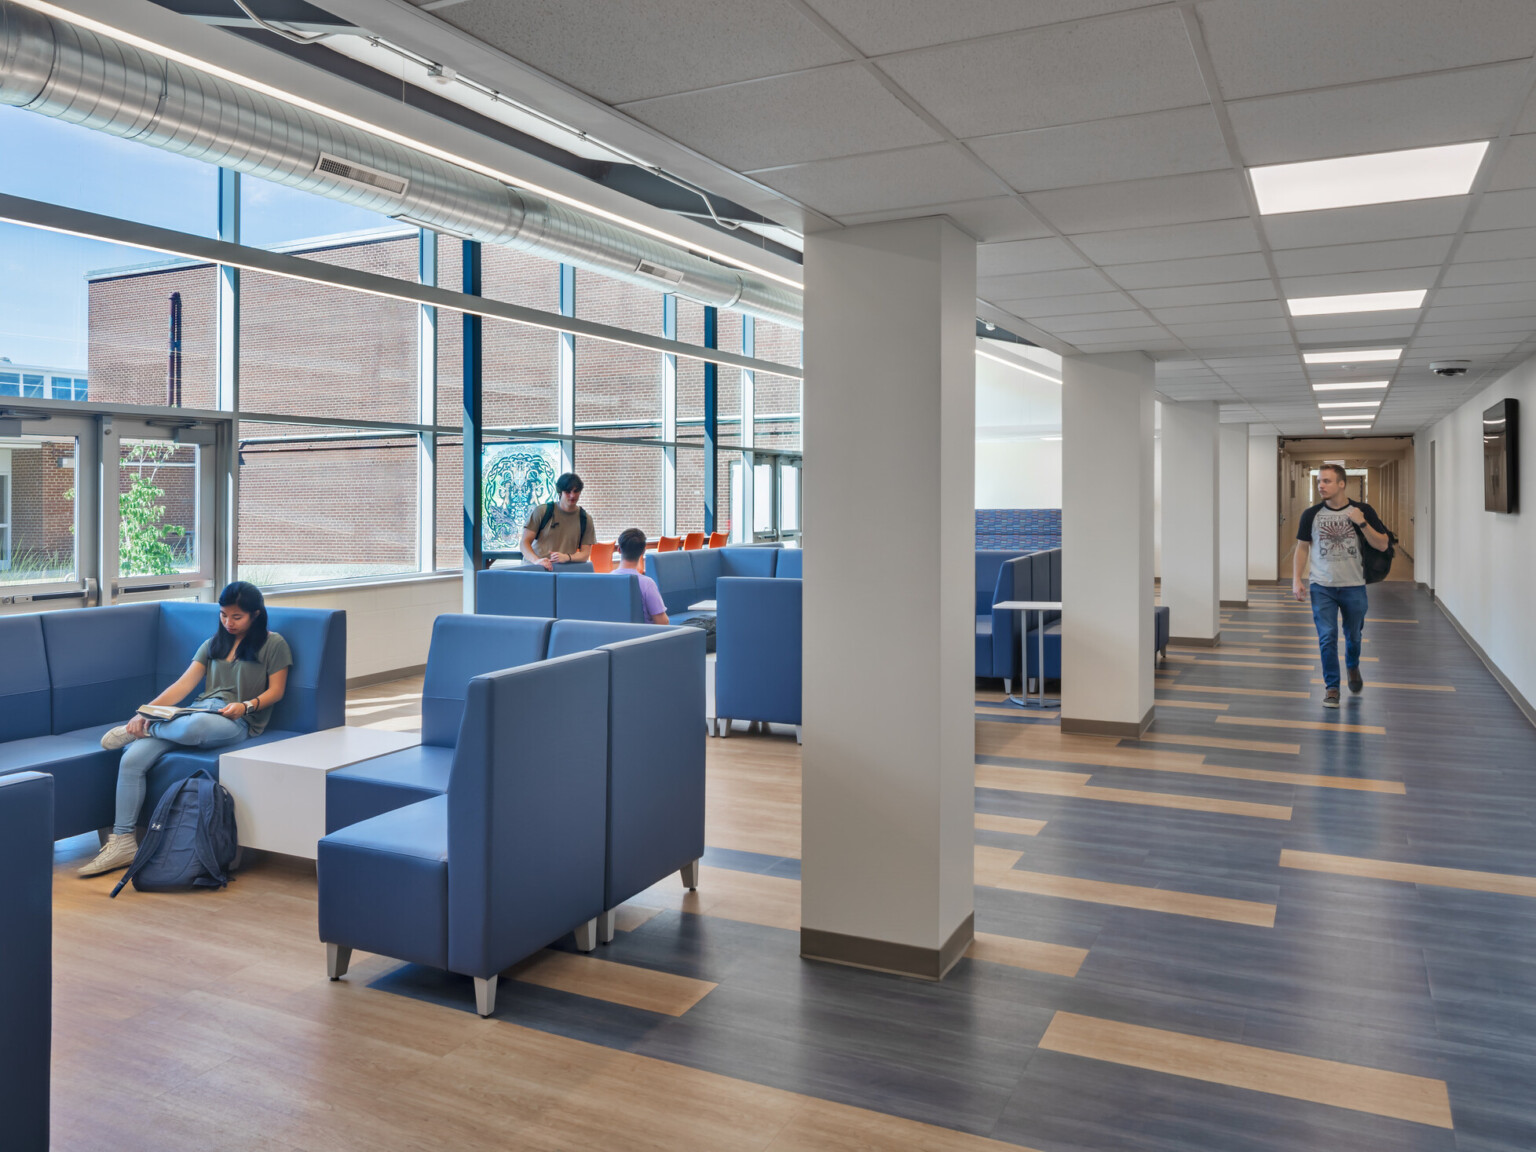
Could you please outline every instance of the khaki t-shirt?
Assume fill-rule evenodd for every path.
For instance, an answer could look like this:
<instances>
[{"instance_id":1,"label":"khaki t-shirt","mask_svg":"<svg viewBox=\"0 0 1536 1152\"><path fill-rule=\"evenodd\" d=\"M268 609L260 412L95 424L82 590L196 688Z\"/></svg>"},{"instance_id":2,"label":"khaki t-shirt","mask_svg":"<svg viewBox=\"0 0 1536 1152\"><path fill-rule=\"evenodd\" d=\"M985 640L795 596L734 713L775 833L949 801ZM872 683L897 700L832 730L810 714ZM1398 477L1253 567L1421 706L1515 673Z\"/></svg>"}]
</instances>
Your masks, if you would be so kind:
<instances>
[{"instance_id":1,"label":"khaki t-shirt","mask_svg":"<svg viewBox=\"0 0 1536 1152\"><path fill-rule=\"evenodd\" d=\"M211 640L204 640L193 659L208 666L204 691L196 698L199 702L210 699L218 699L230 703L250 700L267 690L272 675L292 665L292 657L288 642L279 634L271 631L255 661L238 658L232 661L211 659ZM262 708L248 714L246 718L251 736L259 735L266 726L271 714L271 708Z\"/></svg>"},{"instance_id":2,"label":"khaki t-shirt","mask_svg":"<svg viewBox=\"0 0 1536 1152\"><path fill-rule=\"evenodd\" d=\"M570 513L563 512L557 504L535 504L524 526L525 530L537 531L547 509L552 508L554 513L532 543L532 551L541 558L557 552L568 555L575 553L578 549L595 543L595 525L590 515L584 515L580 508ZM581 527L584 519L586 528L584 533Z\"/></svg>"}]
</instances>

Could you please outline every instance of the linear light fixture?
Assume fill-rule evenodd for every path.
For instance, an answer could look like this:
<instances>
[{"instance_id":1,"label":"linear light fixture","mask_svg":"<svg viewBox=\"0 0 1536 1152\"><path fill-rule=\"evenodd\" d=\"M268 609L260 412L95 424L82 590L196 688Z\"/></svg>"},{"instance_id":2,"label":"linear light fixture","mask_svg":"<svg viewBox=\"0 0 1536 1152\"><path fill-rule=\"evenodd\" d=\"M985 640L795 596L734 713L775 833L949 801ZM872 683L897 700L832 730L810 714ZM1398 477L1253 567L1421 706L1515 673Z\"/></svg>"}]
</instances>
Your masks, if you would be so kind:
<instances>
[{"instance_id":1,"label":"linear light fixture","mask_svg":"<svg viewBox=\"0 0 1536 1152\"><path fill-rule=\"evenodd\" d=\"M730 265L753 272L797 290L804 290L800 282L732 255L626 217L612 211L387 128L157 42L43 0L15 0L19 5L139 48L233 83L265 94L283 102L338 121L396 143L620 224L624 227L712 257Z\"/></svg>"},{"instance_id":2,"label":"linear light fixture","mask_svg":"<svg viewBox=\"0 0 1536 1152\"><path fill-rule=\"evenodd\" d=\"M1249 168L1260 213L1266 215L1461 195L1469 192L1488 147L1488 140L1466 143Z\"/></svg>"},{"instance_id":3,"label":"linear light fixture","mask_svg":"<svg viewBox=\"0 0 1536 1152\"><path fill-rule=\"evenodd\" d=\"M1399 360L1403 352L1403 348L1386 348L1340 351L1320 351L1303 353L1303 361L1307 364L1349 364L1373 362L1387 362Z\"/></svg>"},{"instance_id":4,"label":"linear light fixture","mask_svg":"<svg viewBox=\"0 0 1536 1152\"><path fill-rule=\"evenodd\" d=\"M1061 379L1011 359L1001 357L976 349L977 356L1038 377L1056 384L1062 384Z\"/></svg>"},{"instance_id":5,"label":"linear light fixture","mask_svg":"<svg viewBox=\"0 0 1536 1152\"><path fill-rule=\"evenodd\" d=\"M1326 431L1363 430L1368 430L1373 426L1370 424L1345 424L1341 425L1330 425L1325 428Z\"/></svg>"},{"instance_id":6,"label":"linear light fixture","mask_svg":"<svg viewBox=\"0 0 1536 1152\"><path fill-rule=\"evenodd\" d=\"M1368 400L1366 401L1326 402L1318 403L1318 409L1378 408L1381 404L1381 400Z\"/></svg>"},{"instance_id":7,"label":"linear light fixture","mask_svg":"<svg viewBox=\"0 0 1536 1152\"><path fill-rule=\"evenodd\" d=\"M1038 438L1042 441L1060 441L1064 438L1059 435L1048 435Z\"/></svg>"},{"instance_id":8,"label":"linear light fixture","mask_svg":"<svg viewBox=\"0 0 1536 1152\"><path fill-rule=\"evenodd\" d=\"M1422 305L1427 289L1411 290L1287 299L1287 305L1292 316L1302 316L1417 309Z\"/></svg>"},{"instance_id":9,"label":"linear light fixture","mask_svg":"<svg viewBox=\"0 0 1536 1152\"><path fill-rule=\"evenodd\" d=\"M1331 427L1349 423L1363 421L1370 422L1374 420L1375 414L1356 413L1349 415L1324 416L1321 421L1327 426Z\"/></svg>"},{"instance_id":10,"label":"linear light fixture","mask_svg":"<svg viewBox=\"0 0 1536 1152\"><path fill-rule=\"evenodd\" d=\"M1315 392L1350 390L1373 389L1384 389L1388 387L1390 382L1386 380L1372 380L1370 381L1358 381L1315 383L1311 386Z\"/></svg>"}]
</instances>

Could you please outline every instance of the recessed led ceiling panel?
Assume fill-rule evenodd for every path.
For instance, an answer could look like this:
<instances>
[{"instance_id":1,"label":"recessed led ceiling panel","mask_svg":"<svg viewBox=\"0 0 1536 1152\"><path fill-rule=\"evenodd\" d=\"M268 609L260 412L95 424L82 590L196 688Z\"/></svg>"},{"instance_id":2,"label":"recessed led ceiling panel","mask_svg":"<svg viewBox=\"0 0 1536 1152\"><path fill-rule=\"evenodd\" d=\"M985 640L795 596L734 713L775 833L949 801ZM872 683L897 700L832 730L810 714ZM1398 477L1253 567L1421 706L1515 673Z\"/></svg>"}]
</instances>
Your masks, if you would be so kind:
<instances>
[{"instance_id":1,"label":"recessed led ceiling panel","mask_svg":"<svg viewBox=\"0 0 1536 1152\"><path fill-rule=\"evenodd\" d=\"M1303 359L1305 364L1351 364L1373 362L1389 362L1398 360L1402 356L1403 348L1385 348L1341 351L1320 351L1303 353Z\"/></svg>"},{"instance_id":2,"label":"recessed led ceiling panel","mask_svg":"<svg viewBox=\"0 0 1536 1152\"><path fill-rule=\"evenodd\" d=\"M1461 195L1469 191L1488 146L1487 140L1469 143L1249 168L1249 172L1261 214L1267 215Z\"/></svg>"},{"instance_id":3,"label":"recessed led ceiling panel","mask_svg":"<svg viewBox=\"0 0 1536 1152\"><path fill-rule=\"evenodd\" d=\"M1314 391L1320 392L1325 391L1370 389L1386 389L1389 385L1389 381L1380 380L1378 381L1361 381L1318 383L1312 385Z\"/></svg>"},{"instance_id":4,"label":"recessed led ceiling panel","mask_svg":"<svg viewBox=\"0 0 1536 1152\"><path fill-rule=\"evenodd\" d=\"M1427 289L1287 299L1287 305L1292 316L1304 316L1416 309L1422 305Z\"/></svg>"},{"instance_id":5,"label":"recessed led ceiling panel","mask_svg":"<svg viewBox=\"0 0 1536 1152\"><path fill-rule=\"evenodd\" d=\"M1318 409L1369 408L1375 408L1380 406L1381 400L1369 400L1367 401L1327 402L1318 402Z\"/></svg>"}]
</instances>

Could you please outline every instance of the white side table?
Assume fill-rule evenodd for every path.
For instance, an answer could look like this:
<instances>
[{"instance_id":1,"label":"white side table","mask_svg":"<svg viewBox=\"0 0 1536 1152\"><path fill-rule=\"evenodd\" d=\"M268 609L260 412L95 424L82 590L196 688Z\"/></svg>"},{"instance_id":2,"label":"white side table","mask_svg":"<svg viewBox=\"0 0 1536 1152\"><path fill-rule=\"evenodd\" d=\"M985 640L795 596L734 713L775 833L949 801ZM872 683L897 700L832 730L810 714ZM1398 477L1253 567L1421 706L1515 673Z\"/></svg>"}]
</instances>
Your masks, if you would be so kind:
<instances>
[{"instance_id":1,"label":"white side table","mask_svg":"<svg viewBox=\"0 0 1536 1152\"><path fill-rule=\"evenodd\" d=\"M717 611L717 601L714 599L706 599L687 606L687 611L708 612L713 612Z\"/></svg>"},{"instance_id":2,"label":"white side table","mask_svg":"<svg viewBox=\"0 0 1536 1152\"><path fill-rule=\"evenodd\" d=\"M1032 601L1003 601L993 605L994 609L1015 610L1020 613L1020 650L1021 660L1020 681L1027 681L1027 653L1026 649L1028 613L1034 612L1038 613L1037 637L1038 641L1037 690L1035 698L1009 696L1008 701L1018 706L1033 709L1048 709L1060 707L1059 701L1048 701L1044 694L1045 670L1045 634L1044 611L1061 611L1062 602Z\"/></svg>"},{"instance_id":3,"label":"white side table","mask_svg":"<svg viewBox=\"0 0 1536 1152\"><path fill-rule=\"evenodd\" d=\"M315 860L318 840L325 835L325 783L329 771L420 744L420 734L341 726L244 749L237 748L220 755L220 781L233 795L240 845Z\"/></svg>"}]
</instances>

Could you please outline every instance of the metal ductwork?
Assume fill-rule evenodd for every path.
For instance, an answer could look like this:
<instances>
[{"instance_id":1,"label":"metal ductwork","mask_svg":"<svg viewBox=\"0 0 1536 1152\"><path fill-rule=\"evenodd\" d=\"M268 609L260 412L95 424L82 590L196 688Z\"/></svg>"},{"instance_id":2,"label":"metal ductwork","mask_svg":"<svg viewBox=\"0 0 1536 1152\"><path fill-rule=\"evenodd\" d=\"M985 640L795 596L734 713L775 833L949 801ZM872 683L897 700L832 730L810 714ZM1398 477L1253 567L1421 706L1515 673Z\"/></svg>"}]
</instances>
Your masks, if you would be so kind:
<instances>
[{"instance_id":1,"label":"metal ductwork","mask_svg":"<svg viewBox=\"0 0 1536 1152\"><path fill-rule=\"evenodd\" d=\"M410 223L568 263L625 282L800 328L802 300L796 291L631 232L599 218L242 87L5 0L0 0L0 102L357 206Z\"/></svg>"}]
</instances>

